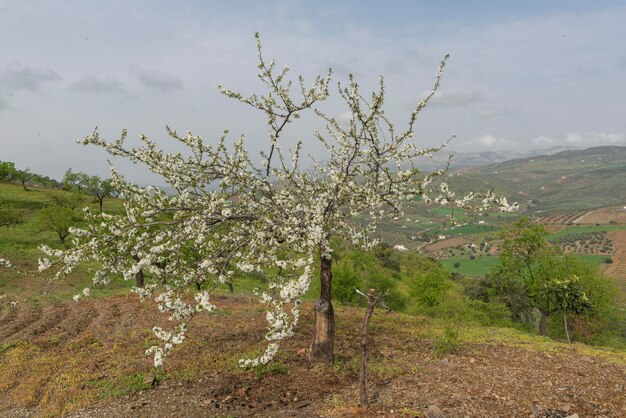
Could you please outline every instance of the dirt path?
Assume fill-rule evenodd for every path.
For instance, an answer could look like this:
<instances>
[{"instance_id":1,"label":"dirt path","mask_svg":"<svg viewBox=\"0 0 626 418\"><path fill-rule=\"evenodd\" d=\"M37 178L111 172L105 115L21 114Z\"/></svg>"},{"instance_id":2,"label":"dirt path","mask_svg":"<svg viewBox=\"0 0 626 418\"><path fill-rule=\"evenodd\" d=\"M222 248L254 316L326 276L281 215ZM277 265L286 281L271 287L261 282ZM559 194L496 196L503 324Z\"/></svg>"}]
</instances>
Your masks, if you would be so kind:
<instances>
[{"instance_id":1,"label":"dirt path","mask_svg":"<svg viewBox=\"0 0 626 418\"><path fill-rule=\"evenodd\" d=\"M609 233L610 238L614 243L615 252L612 257L613 262L605 268L605 274L615 279L616 283L619 285L623 292L626 292L626 230L617 230Z\"/></svg>"}]
</instances>

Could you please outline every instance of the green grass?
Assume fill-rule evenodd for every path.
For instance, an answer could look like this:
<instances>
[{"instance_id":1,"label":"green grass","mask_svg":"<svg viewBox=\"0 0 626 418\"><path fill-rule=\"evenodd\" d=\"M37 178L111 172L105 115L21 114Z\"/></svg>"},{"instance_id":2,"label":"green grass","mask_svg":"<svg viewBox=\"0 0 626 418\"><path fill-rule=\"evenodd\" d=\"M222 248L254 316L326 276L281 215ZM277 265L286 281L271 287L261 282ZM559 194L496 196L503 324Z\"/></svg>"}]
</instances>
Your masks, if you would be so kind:
<instances>
[{"instance_id":1,"label":"green grass","mask_svg":"<svg viewBox=\"0 0 626 418\"><path fill-rule=\"evenodd\" d=\"M572 225L574 226L569 226L561 230L554 233L550 234L548 238L552 239L571 234L591 233L596 232L606 232L618 230L622 229L626 229L626 225L602 225L598 226L592 225Z\"/></svg>"},{"instance_id":2,"label":"green grass","mask_svg":"<svg viewBox=\"0 0 626 418\"><path fill-rule=\"evenodd\" d=\"M575 257L583 261L584 262L589 264L596 268L600 267L601 265L605 264L605 260L611 256L603 255L576 255Z\"/></svg>"},{"instance_id":3,"label":"green grass","mask_svg":"<svg viewBox=\"0 0 626 418\"><path fill-rule=\"evenodd\" d=\"M443 265L447 267L450 271L459 273L468 276L483 276L491 271L499 262L499 257L495 256L479 256L472 260L467 257L453 257L446 259L440 260ZM575 257L597 268L603 264L608 256L602 255L576 255ZM455 262L459 262L462 264L457 268L454 267Z\"/></svg>"},{"instance_id":4,"label":"green grass","mask_svg":"<svg viewBox=\"0 0 626 418\"><path fill-rule=\"evenodd\" d=\"M472 224L446 229L441 231L442 233L446 233L454 235L472 235L490 232L498 230L498 227L488 224Z\"/></svg>"},{"instance_id":5,"label":"green grass","mask_svg":"<svg viewBox=\"0 0 626 418\"><path fill-rule=\"evenodd\" d=\"M102 400L114 397L122 397L132 393L147 389L151 387L151 385L146 383L146 374L142 373L138 373L133 375L121 377L113 380L109 379L105 379L95 380L87 383L97 389L97 398Z\"/></svg>"},{"instance_id":6,"label":"green grass","mask_svg":"<svg viewBox=\"0 0 626 418\"><path fill-rule=\"evenodd\" d=\"M454 257L442 260L440 262L451 271L460 273L461 274L469 276L483 276L486 274L497 265L499 261L499 257L493 256L479 256L472 260L467 257ZM454 267L455 262L461 262L460 266L457 268Z\"/></svg>"},{"instance_id":7,"label":"green grass","mask_svg":"<svg viewBox=\"0 0 626 418\"><path fill-rule=\"evenodd\" d=\"M8 207L20 212L24 223L14 226L0 228L0 257L10 260L13 264L31 273L24 275L12 270L4 269L0 270L0 295L5 295L9 298L17 297L21 299L35 297L55 301L69 298L85 287L90 285L91 281L85 269L81 269L72 277L62 282L51 283L48 279L51 274L41 275L37 273L37 258L44 256L39 249L40 244L47 245L53 248L61 249L62 245L54 232L40 230L36 221L36 213L51 203L51 196L56 193L63 193L58 190L53 190L31 187L27 192L20 186L0 183L0 195L6 203ZM95 290L94 296L106 296L130 288L133 283L120 280L114 280L111 286ZM123 205L121 200L113 199L105 199L104 207L105 211L120 211ZM89 206L93 211L98 211L98 205L90 196L82 195L84 206Z\"/></svg>"}]
</instances>

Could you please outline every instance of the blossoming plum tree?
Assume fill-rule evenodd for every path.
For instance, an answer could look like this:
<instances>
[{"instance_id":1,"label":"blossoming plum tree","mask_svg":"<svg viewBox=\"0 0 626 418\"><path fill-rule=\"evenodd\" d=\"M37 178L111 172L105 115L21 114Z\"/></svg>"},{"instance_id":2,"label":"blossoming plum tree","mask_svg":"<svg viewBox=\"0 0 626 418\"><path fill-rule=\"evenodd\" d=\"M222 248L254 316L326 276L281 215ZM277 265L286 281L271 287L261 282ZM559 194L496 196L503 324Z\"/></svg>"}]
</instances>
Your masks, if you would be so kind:
<instances>
[{"instance_id":1,"label":"blossoming plum tree","mask_svg":"<svg viewBox=\"0 0 626 418\"><path fill-rule=\"evenodd\" d=\"M72 248L62 251L41 247L47 257L40 259L40 271L58 263L57 278L69 274L80 264L90 260L100 260L100 265L93 277L94 284L107 283L112 275L119 274L130 281L143 270L151 274L146 286L133 288L141 298L154 297L161 311L179 324L171 331L155 327L154 334L164 343L148 350L154 357L154 366L160 366L173 347L184 340L188 322L197 314L216 309L208 297L220 284L230 282L240 272L263 272L268 278L268 289L258 291L259 300L267 306L267 349L258 358L242 360L241 366L268 363L277 351L281 340L292 335L299 318L300 299L311 283L314 263L318 259L320 270L320 298L315 302L316 330L310 353L311 362L331 362L333 353L335 329L331 298L332 268L331 236L341 236L367 250L377 243L371 236L382 218L401 214L405 203L420 195L424 201L466 207L476 202L481 209L497 204L503 210L514 210L515 206L489 192L483 195L472 193L457 200L443 181L435 193L431 190L433 180L446 170L421 173L414 164L417 157L431 155L444 147L420 148L414 143L414 125L417 117L438 89L447 57L441 63L431 92L418 103L401 129L397 129L384 114L385 92L382 76L377 91L367 98L361 94L358 84L351 75L346 86L339 85L339 93L352 116L346 124L324 113L316 106L328 97L331 73L317 77L309 87L300 76L296 83L288 79L289 67L278 69L275 62L264 60L258 35L259 77L269 91L264 94L247 96L219 86L223 94L252 107L265 115L269 129L267 150L260 153L260 159L249 156L243 136L231 144L226 130L216 144L210 144L190 132L183 136L168 127L167 134L187 148L187 155L166 153L145 135L139 148L125 146L126 130L117 141L108 142L95 131L80 142L103 147L109 154L142 164L161 177L175 193L170 195L155 187L140 188L130 183L112 167L112 183L126 198L124 215L85 212L89 225L84 229L73 229ZM315 132L315 139L326 153L321 163L311 156L310 169L302 162L302 142L288 151L281 140L288 125L297 120L304 111L312 111L326 126L325 132ZM185 294L194 291L193 299Z\"/></svg>"}]
</instances>

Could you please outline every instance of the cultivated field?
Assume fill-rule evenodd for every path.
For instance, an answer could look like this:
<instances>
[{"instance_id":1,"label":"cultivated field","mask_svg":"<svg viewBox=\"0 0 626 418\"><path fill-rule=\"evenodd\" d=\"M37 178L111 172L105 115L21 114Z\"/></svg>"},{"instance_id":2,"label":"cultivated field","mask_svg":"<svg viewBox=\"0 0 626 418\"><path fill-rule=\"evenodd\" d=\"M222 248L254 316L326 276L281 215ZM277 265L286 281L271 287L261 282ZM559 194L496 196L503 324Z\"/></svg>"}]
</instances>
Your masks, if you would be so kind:
<instances>
[{"instance_id":1,"label":"cultivated field","mask_svg":"<svg viewBox=\"0 0 626 418\"><path fill-rule=\"evenodd\" d=\"M618 206L606 207L592 210L586 213L574 223L579 224L626 224L626 206Z\"/></svg>"}]
</instances>

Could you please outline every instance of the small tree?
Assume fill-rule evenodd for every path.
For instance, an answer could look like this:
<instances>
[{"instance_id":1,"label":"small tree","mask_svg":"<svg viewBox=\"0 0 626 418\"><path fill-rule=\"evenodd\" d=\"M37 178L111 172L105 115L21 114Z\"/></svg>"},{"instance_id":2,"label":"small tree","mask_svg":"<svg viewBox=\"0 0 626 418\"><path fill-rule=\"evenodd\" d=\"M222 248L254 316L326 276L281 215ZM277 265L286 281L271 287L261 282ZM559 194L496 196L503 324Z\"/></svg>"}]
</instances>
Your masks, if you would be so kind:
<instances>
[{"instance_id":1,"label":"small tree","mask_svg":"<svg viewBox=\"0 0 626 418\"><path fill-rule=\"evenodd\" d=\"M33 176L32 172L31 174L29 167L25 170L16 170L15 173L14 177L22 186L25 191L28 191L27 184L31 179Z\"/></svg>"},{"instance_id":2,"label":"small tree","mask_svg":"<svg viewBox=\"0 0 626 418\"><path fill-rule=\"evenodd\" d=\"M99 204L99 209L101 213L103 209L103 202L105 198L110 196L112 192L116 189L110 179L102 179L97 176L88 176L83 183L84 188L97 200Z\"/></svg>"},{"instance_id":3,"label":"small tree","mask_svg":"<svg viewBox=\"0 0 626 418\"><path fill-rule=\"evenodd\" d=\"M65 172L64 177L62 181L62 188L67 191L76 190L81 194L89 181L90 177L88 174L81 172L73 172L71 168Z\"/></svg>"},{"instance_id":4,"label":"small tree","mask_svg":"<svg viewBox=\"0 0 626 418\"><path fill-rule=\"evenodd\" d=\"M527 290L531 298L537 306L541 306L542 320L547 323L548 317L560 311L563 316L564 332L569 343L570 340L566 314L581 314L593 307L585 289L585 283L589 282L595 273L592 269L570 256L549 255L541 258L537 263L536 274L533 281L527 283Z\"/></svg>"},{"instance_id":5,"label":"small tree","mask_svg":"<svg viewBox=\"0 0 626 418\"><path fill-rule=\"evenodd\" d=\"M491 193L480 195L472 193L457 200L444 182L434 193L431 182L445 170L423 173L415 166L416 157L429 156L444 147L420 148L413 141L416 118L438 89L447 56L440 66L432 91L416 105L402 129L397 129L384 114L385 91L382 77L377 91L367 98L361 94L358 83L350 75L347 86L338 85L338 90L352 117L345 124L314 107L329 96L330 70L326 77L318 76L309 87L300 76L297 80L299 98L291 93L294 82L287 80L289 67L278 70L274 61L265 62L257 35L260 79L269 90L267 94L246 96L220 87L222 93L265 114L269 129L267 149L260 154L260 160L250 157L244 146L244 136L230 145L226 130L217 145L208 144L190 132L183 136L168 127L167 134L187 147L188 155L166 153L145 135L139 148L125 146L126 130L115 142L106 141L95 131L81 142L101 146L109 153L144 165L162 178L176 192L172 197L153 187L139 188L129 183L112 168L113 184L126 198L124 215L86 214L91 221L85 230L75 230L80 242L64 258L50 249L43 249L52 258L64 262L57 276L66 275L84 260L99 259L101 268L94 273L94 283L106 282L111 274L118 273L131 280L141 269L148 269L156 280L137 291L143 299L167 282L167 287L155 296L161 310L171 312L170 319L179 321L179 325L170 332L155 327L155 333L165 344L149 349L158 367L174 345L182 342L188 323L197 313L215 308L209 301L210 292L220 284L231 282L237 272L264 272L269 282L268 289L258 292L261 301L268 306L267 350L260 357L242 362L244 366L268 362L274 356L281 340L291 335L299 317L300 296L308 289L315 259L320 267L320 295L315 304L316 328L310 352L310 361L330 363L333 355L335 331L334 311L331 300L332 270L331 238L339 235L368 250L377 242L370 237L383 217L402 214L404 203L420 195L424 201L445 205L467 206L477 198L481 209L496 204L504 210L515 210L507 202ZM315 132L316 143L326 154L320 162L312 158L312 169L303 168L301 161L302 142L289 151L282 146L282 137L291 123L310 109L326 126L325 133ZM195 303L184 302L182 295L190 287L196 289ZM43 258L39 269L47 269L53 262ZM191 250L195 257L180 256Z\"/></svg>"},{"instance_id":6,"label":"small tree","mask_svg":"<svg viewBox=\"0 0 626 418\"><path fill-rule=\"evenodd\" d=\"M6 162L0 161L0 182L11 182L15 179L17 171L13 162Z\"/></svg>"},{"instance_id":7,"label":"small tree","mask_svg":"<svg viewBox=\"0 0 626 418\"><path fill-rule=\"evenodd\" d=\"M525 293L529 296L534 307L538 309L541 315L539 329L540 335L547 336L547 319L551 312L551 302L549 298L544 298L543 287L545 276L538 280L536 275L539 261L544 259L544 265L550 260L549 256L555 253L555 249L549 246L547 239L548 232L543 225L534 224L526 217L522 217L501 231L500 236L502 240L500 256L500 262L494 274L501 277L495 281L504 284L506 289L518 288L513 283L518 282L522 283L521 287L525 289ZM513 312L515 307L511 306Z\"/></svg>"},{"instance_id":8,"label":"small tree","mask_svg":"<svg viewBox=\"0 0 626 418\"><path fill-rule=\"evenodd\" d=\"M571 342L568 326L567 317L567 313L581 313L590 308L590 301L583 289L580 282L580 278L575 275L563 278L554 278L545 284L545 291L553 296L556 306L562 312L563 318L564 331L568 343Z\"/></svg>"},{"instance_id":9,"label":"small tree","mask_svg":"<svg viewBox=\"0 0 626 418\"><path fill-rule=\"evenodd\" d=\"M50 199L54 205L66 208L72 210L72 211L78 208L84 201L82 196L74 193L59 191L50 194Z\"/></svg>"},{"instance_id":10,"label":"small tree","mask_svg":"<svg viewBox=\"0 0 626 418\"><path fill-rule=\"evenodd\" d=\"M9 206L6 200L0 197L0 227L7 227L19 224L22 222L22 218L19 213L16 209Z\"/></svg>"},{"instance_id":11,"label":"small tree","mask_svg":"<svg viewBox=\"0 0 626 418\"><path fill-rule=\"evenodd\" d=\"M36 221L41 231L51 231L56 233L61 243L65 246L66 244L66 239L70 234L72 229L80 220L80 218L74 210L66 207L54 204L40 210L36 216Z\"/></svg>"},{"instance_id":12,"label":"small tree","mask_svg":"<svg viewBox=\"0 0 626 418\"><path fill-rule=\"evenodd\" d=\"M410 283L410 291L411 297L418 301L422 306L429 307L433 307L438 305L444 300L446 291L450 288L450 274L436 262L432 262L428 260L424 260L421 268L413 272Z\"/></svg>"}]
</instances>

